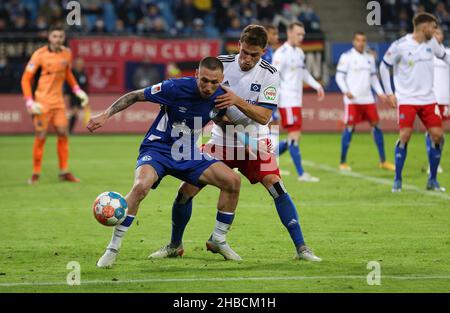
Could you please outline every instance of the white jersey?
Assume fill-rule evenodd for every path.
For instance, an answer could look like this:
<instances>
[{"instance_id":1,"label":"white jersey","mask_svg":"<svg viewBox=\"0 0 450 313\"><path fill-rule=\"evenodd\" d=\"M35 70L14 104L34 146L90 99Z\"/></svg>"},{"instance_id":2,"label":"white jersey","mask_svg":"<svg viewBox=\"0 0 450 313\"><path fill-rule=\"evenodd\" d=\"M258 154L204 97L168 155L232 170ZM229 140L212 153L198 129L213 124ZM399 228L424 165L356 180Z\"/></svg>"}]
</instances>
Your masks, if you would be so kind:
<instances>
[{"instance_id":1,"label":"white jersey","mask_svg":"<svg viewBox=\"0 0 450 313\"><path fill-rule=\"evenodd\" d=\"M231 89L235 94L251 104L261 106L272 110L277 108L278 102L279 74L276 69L263 59L260 59L254 67L248 71L242 71L238 63L238 55L230 55L226 56L219 56L218 59L224 64L224 79L222 85ZM227 116L233 123L246 126L252 125L245 130L249 130L249 136L255 139L265 139L269 137L269 129L268 124L264 125L258 123L248 117L236 107L233 106L227 109ZM224 146L231 146L242 147L241 141L235 141L233 134L224 134L222 130L218 125L214 125L212 131L212 135L209 143Z\"/></svg>"},{"instance_id":2,"label":"white jersey","mask_svg":"<svg viewBox=\"0 0 450 313\"><path fill-rule=\"evenodd\" d=\"M433 88L436 98L438 104L443 105L450 105L450 67L447 63L440 59L435 57L434 62L434 84ZM445 50L447 54L450 54L450 49L446 48Z\"/></svg>"},{"instance_id":3,"label":"white jersey","mask_svg":"<svg viewBox=\"0 0 450 313\"><path fill-rule=\"evenodd\" d=\"M351 99L344 95L344 102L346 105L351 104L373 104L375 101L371 88L372 87L378 95L383 94L382 88L377 76L376 63L374 57L367 52L360 53L354 47L341 55L337 66L336 81L342 93L350 92L355 97Z\"/></svg>"},{"instance_id":4,"label":"white jersey","mask_svg":"<svg viewBox=\"0 0 450 313\"><path fill-rule=\"evenodd\" d=\"M280 73L280 97L279 106L280 108L291 107L302 107L303 82L305 82L315 89L321 88L321 86L311 75L306 68L305 61L305 54L301 48L292 46L286 41L282 46L277 49L273 56L273 64Z\"/></svg>"},{"instance_id":5,"label":"white jersey","mask_svg":"<svg viewBox=\"0 0 450 313\"><path fill-rule=\"evenodd\" d=\"M399 105L423 105L436 103L436 98L433 91L434 69L434 56L441 59L445 59L447 63L450 62L450 55L446 55L444 47L438 43L434 36L431 40L420 43L413 39L412 34L408 34L391 44L382 61L388 66L393 66L395 91L395 95ZM386 93L390 93L386 86L388 83L383 76L383 81Z\"/></svg>"}]
</instances>

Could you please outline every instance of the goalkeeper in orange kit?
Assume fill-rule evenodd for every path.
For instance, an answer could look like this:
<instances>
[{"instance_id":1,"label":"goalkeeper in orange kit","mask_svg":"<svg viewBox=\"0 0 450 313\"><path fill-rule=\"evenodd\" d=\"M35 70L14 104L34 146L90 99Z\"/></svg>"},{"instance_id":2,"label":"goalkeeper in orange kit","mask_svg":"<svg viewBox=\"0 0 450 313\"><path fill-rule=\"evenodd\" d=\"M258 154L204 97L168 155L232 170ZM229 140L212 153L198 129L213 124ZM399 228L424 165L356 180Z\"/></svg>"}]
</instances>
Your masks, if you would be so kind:
<instances>
[{"instance_id":1,"label":"goalkeeper in orange kit","mask_svg":"<svg viewBox=\"0 0 450 313\"><path fill-rule=\"evenodd\" d=\"M69 154L68 133L67 127L68 123L63 95L63 85L65 80L79 99L83 108L88 102L88 98L86 93L79 87L71 70L72 55L70 49L64 46L65 36L65 30L60 26L53 26L49 29L48 36L48 44L36 50L33 54L25 69L21 83L27 110L32 117L35 130L35 139L33 149L33 174L28 182L33 185L38 182L40 177L42 160L47 131L49 125L53 125L57 135L57 150L60 170L59 177L61 181L79 182L79 179L73 176L68 169L68 158ZM37 82L37 86L33 98L32 85L35 74L40 69L40 76Z\"/></svg>"}]
</instances>

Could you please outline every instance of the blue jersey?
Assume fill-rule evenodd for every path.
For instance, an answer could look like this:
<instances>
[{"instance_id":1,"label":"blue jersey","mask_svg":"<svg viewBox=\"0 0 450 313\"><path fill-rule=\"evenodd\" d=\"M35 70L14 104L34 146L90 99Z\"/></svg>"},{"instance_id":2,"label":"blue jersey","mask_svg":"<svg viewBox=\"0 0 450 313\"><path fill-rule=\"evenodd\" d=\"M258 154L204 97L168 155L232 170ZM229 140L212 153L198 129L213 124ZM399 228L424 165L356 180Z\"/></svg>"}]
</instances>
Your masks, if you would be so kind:
<instances>
[{"instance_id":1,"label":"blue jersey","mask_svg":"<svg viewBox=\"0 0 450 313\"><path fill-rule=\"evenodd\" d=\"M273 49L271 46L267 46L266 51L262 57L262 59L263 59L269 63L272 64L274 50Z\"/></svg>"},{"instance_id":2,"label":"blue jersey","mask_svg":"<svg viewBox=\"0 0 450 313\"><path fill-rule=\"evenodd\" d=\"M147 164L154 168L158 176L158 181L152 185L152 189L156 188L165 175L170 175L199 187L203 186L198 179L206 169L217 161L202 154L195 143L203 127L215 117L224 115L227 109L219 110L215 109L215 102L216 97L226 92L220 87L213 95L206 99L201 97L195 78L187 77L178 79L171 79L144 89L145 99L161 105L160 112L151 126L141 144L137 163L137 167Z\"/></svg>"},{"instance_id":3,"label":"blue jersey","mask_svg":"<svg viewBox=\"0 0 450 313\"><path fill-rule=\"evenodd\" d=\"M144 90L144 94L147 101L157 103L162 106L158 115L148 131L142 143L141 147L145 147L150 145L155 148L165 149L170 149L175 142L179 140L188 140L194 146L203 127L215 117L224 115L226 110L219 110L215 109L215 102L216 97L225 93L223 89L219 87L213 95L206 99L201 97L197 84L196 79L192 77L187 77L183 78L166 80L161 83L148 87Z\"/></svg>"}]
</instances>

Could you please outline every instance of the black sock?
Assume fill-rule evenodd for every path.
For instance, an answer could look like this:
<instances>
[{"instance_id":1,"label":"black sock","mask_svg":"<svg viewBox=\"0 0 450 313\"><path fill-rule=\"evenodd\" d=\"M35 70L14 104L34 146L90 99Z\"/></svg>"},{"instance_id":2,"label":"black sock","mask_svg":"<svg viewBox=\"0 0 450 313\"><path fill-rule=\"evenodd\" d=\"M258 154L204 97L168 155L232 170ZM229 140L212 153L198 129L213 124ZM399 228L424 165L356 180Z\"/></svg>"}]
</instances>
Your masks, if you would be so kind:
<instances>
[{"instance_id":1,"label":"black sock","mask_svg":"<svg viewBox=\"0 0 450 313\"><path fill-rule=\"evenodd\" d=\"M77 120L77 115L75 114L70 117L69 124L69 133L72 134L73 132L74 127Z\"/></svg>"}]
</instances>

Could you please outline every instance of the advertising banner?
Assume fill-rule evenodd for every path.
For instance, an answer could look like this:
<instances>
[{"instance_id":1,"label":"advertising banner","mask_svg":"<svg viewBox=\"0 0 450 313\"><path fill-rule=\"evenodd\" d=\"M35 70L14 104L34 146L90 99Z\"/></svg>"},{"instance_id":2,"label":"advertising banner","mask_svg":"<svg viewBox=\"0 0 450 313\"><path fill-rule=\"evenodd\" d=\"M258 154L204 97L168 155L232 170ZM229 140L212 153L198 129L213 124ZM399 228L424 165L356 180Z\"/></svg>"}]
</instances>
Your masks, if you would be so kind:
<instances>
[{"instance_id":1,"label":"advertising banner","mask_svg":"<svg viewBox=\"0 0 450 313\"><path fill-rule=\"evenodd\" d=\"M304 95L303 114L303 132L341 132L344 126L343 122L344 110L341 93L328 93L324 101L318 102L315 93L309 92ZM159 111L159 105L147 102L139 102L113 117L106 126L98 130L98 133L139 133L144 134L152 123ZM33 128L31 118L26 111L24 101L20 95L0 95L0 134L8 134L33 133ZM381 119L380 124L381 128L385 131L398 131L396 110L389 107L383 104L378 104L378 111ZM89 96L92 109L91 116L102 111L111 105L121 94L101 95L103 94L94 94ZM82 122L83 118L82 113L80 113L80 119L75 129L75 133L89 133ZM370 128L367 122L356 125L357 131L369 131ZM423 129L420 121L416 118L416 129Z\"/></svg>"},{"instance_id":2,"label":"advertising banner","mask_svg":"<svg viewBox=\"0 0 450 313\"><path fill-rule=\"evenodd\" d=\"M204 56L214 56L221 53L221 40L195 39L186 40L178 39L149 39L128 37L108 38L85 37L78 39L71 39L70 45L74 58L80 57L84 59L89 79L89 89L91 93L124 92L125 90L142 88L167 78L166 68L169 64L180 71L176 76L192 75L196 65Z\"/></svg>"}]
</instances>

